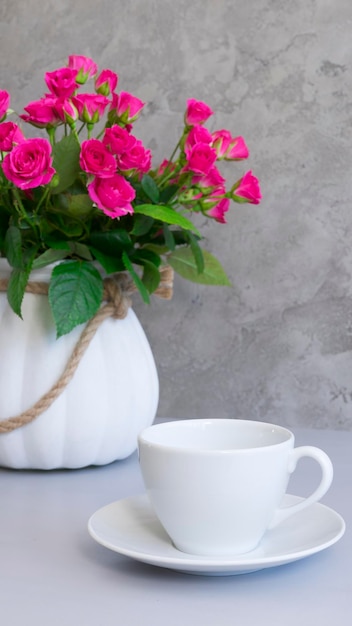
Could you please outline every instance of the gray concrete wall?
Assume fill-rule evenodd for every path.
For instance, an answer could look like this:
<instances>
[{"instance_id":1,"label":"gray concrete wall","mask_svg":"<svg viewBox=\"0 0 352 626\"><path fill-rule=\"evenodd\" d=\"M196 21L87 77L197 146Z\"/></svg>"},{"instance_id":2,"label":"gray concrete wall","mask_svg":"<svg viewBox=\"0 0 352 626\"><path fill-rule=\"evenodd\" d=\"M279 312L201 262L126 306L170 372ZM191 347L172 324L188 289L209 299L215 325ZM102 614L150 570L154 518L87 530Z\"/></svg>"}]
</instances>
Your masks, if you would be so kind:
<instances>
[{"instance_id":1,"label":"gray concrete wall","mask_svg":"<svg viewBox=\"0 0 352 626\"><path fill-rule=\"evenodd\" d=\"M120 87L150 102L135 131L155 153L155 161L169 155L179 131L187 97L205 100L216 112L214 128L225 127L246 138L251 154L249 165L260 179L264 198L260 206L233 205L226 226L215 224L204 226L207 247L221 259L234 288L199 287L176 278L174 299L169 303L154 300L149 308L136 300L135 309L149 337L159 371L161 386L159 415L181 417L235 416L317 427L352 428L352 193L351 189L352 85L352 6L350 0L159 0L0 0L0 87L11 91L13 107L20 108L43 93L43 73L63 64L70 53L92 56L101 68L110 67L120 75ZM234 179L243 173L242 165L235 169Z\"/></svg>"}]
</instances>

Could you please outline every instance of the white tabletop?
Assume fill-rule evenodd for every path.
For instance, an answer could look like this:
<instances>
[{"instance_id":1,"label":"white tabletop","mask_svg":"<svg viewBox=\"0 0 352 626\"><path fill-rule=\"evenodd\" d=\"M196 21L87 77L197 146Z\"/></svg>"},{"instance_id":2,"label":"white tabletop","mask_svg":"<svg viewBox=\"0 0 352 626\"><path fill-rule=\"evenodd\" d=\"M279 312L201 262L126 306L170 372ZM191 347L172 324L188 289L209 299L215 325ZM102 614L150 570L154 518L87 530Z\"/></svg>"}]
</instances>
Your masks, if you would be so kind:
<instances>
[{"instance_id":1,"label":"white tabletop","mask_svg":"<svg viewBox=\"0 0 352 626\"><path fill-rule=\"evenodd\" d=\"M240 626L290 625L349 626L352 622L352 497L352 432L324 430L295 429L296 443L316 445L323 448L331 457L335 470L334 483L322 502L342 515L347 525L346 533L338 543L319 553L294 563L239 576L219 577L192 576L138 562L109 550L94 541L87 532L87 521L96 510L114 501L144 492L136 454L125 460L104 467L52 472L0 470L0 622L2 626L165 626ZM312 461L301 461L302 465L290 484L289 493L305 496L318 476Z\"/></svg>"}]
</instances>

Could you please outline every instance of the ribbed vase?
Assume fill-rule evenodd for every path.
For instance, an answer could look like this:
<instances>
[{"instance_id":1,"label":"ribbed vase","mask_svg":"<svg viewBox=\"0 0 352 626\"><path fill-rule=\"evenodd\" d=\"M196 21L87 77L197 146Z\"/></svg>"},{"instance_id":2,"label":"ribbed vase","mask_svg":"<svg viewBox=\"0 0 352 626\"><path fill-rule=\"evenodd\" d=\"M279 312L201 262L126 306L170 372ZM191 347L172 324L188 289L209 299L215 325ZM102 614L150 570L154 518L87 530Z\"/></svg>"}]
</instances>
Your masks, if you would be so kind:
<instances>
[{"instance_id":1,"label":"ribbed vase","mask_svg":"<svg viewBox=\"0 0 352 626\"><path fill-rule=\"evenodd\" d=\"M58 468L78 468L90 465L102 465L128 456L136 450L138 433L153 422L157 409L159 394L158 376L151 348L142 327L133 310L129 309L126 319L118 320L109 317L101 324L84 354L72 379L53 404L31 422L12 431L0 434L0 465L9 468L53 469ZM17 415L28 409L53 386L62 373L83 329L83 325L57 340L47 296L26 293L22 305L22 320L14 314L8 303L6 293L0 294L0 421ZM51 267L31 273L31 281L48 281ZM0 278L9 278L10 269L5 259L0 259Z\"/></svg>"}]
</instances>

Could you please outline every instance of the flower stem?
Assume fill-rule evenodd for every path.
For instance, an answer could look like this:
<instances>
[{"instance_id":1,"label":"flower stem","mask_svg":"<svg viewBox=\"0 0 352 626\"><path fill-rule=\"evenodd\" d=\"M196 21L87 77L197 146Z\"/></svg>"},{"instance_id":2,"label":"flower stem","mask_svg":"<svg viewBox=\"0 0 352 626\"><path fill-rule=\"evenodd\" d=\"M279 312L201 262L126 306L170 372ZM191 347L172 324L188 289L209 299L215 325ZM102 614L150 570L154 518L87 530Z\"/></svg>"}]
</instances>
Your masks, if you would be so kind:
<instances>
[{"instance_id":1,"label":"flower stem","mask_svg":"<svg viewBox=\"0 0 352 626\"><path fill-rule=\"evenodd\" d=\"M50 188L48 187L47 187L44 192L35 208L34 214L38 214L39 210L41 206L47 198L50 192Z\"/></svg>"},{"instance_id":2,"label":"flower stem","mask_svg":"<svg viewBox=\"0 0 352 626\"><path fill-rule=\"evenodd\" d=\"M20 215L23 218L27 221L28 220L28 216L24 207L22 201L18 188L14 186L12 190L15 200L14 204Z\"/></svg>"},{"instance_id":3,"label":"flower stem","mask_svg":"<svg viewBox=\"0 0 352 626\"><path fill-rule=\"evenodd\" d=\"M86 124L84 123L83 122L77 133L77 137L79 135L84 128Z\"/></svg>"},{"instance_id":4,"label":"flower stem","mask_svg":"<svg viewBox=\"0 0 352 626\"><path fill-rule=\"evenodd\" d=\"M49 138L49 139L51 146L54 146L55 144L55 128L50 126L48 126L47 129L46 128Z\"/></svg>"}]
</instances>

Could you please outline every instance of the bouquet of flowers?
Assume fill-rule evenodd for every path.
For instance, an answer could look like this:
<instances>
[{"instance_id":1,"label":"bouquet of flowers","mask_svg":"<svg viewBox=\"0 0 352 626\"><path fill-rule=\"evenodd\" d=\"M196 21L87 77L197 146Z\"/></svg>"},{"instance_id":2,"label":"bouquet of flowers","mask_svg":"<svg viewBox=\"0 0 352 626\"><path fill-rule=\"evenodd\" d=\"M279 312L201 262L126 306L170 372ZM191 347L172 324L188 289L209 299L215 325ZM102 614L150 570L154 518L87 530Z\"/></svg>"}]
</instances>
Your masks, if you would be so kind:
<instances>
[{"instance_id":1,"label":"bouquet of flowers","mask_svg":"<svg viewBox=\"0 0 352 626\"><path fill-rule=\"evenodd\" d=\"M139 98L125 91L117 92L118 75L107 68L99 72L94 60L84 56L70 55L66 66L45 74L47 92L40 99L29 103L15 122L9 92L0 90L0 255L8 260L12 270L7 289L8 300L14 312L20 316L23 297L31 271L53 264L49 287L49 298L58 336L70 332L75 326L89 320L99 309L103 296L103 280L100 268L107 276L127 271L146 303L160 283L160 265L167 264L186 279L205 284L230 284L219 262L200 245L201 235L191 218L194 213L224 224L231 201L258 204L261 198L258 179L248 170L227 190L224 178L216 165L220 160L240 161L248 158L248 149L242 137L233 137L228 130L209 131L204 124L214 112L206 103L191 98L187 102L182 135L170 157L157 166L152 166L152 154L135 135L134 124L141 114L144 104ZM37 128L43 136L25 137L20 120Z\"/></svg>"}]
</instances>

